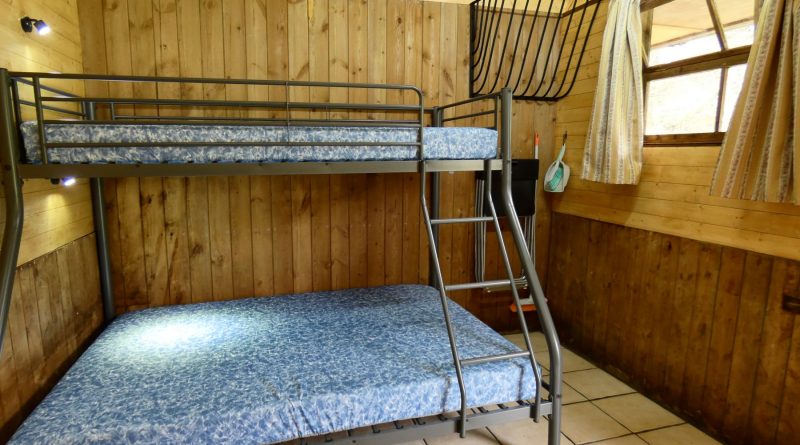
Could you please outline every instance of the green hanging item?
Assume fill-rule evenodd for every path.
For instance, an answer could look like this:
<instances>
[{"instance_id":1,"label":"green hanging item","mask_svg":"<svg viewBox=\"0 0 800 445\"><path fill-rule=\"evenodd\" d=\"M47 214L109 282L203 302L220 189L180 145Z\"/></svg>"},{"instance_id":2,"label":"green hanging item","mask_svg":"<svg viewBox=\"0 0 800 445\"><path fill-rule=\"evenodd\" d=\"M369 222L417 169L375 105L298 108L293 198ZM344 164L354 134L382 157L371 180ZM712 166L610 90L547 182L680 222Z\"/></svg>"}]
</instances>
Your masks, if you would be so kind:
<instances>
[{"instance_id":1,"label":"green hanging item","mask_svg":"<svg viewBox=\"0 0 800 445\"><path fill-rule=\"evenodd\" d=\"M547 169L544 179L544 191L558 193L563 192L568 182L570 175L570 167L562 161L565 154L567 134L565 133L560 151L557 158Z\"/></svg>"}]
</instances>

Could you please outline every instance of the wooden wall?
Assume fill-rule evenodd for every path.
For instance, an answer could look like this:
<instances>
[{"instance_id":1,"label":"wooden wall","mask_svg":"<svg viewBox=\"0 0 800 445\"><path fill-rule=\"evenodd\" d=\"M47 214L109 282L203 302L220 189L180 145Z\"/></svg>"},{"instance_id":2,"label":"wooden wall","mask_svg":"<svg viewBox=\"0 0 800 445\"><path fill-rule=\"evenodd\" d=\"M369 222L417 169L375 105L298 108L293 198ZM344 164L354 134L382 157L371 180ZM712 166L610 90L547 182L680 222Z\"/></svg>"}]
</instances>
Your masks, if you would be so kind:
<instances>
[{"instance_id":1,"label":"wooden wall","mask_svg":"<svg viewBox=\"0 0 800 445\"><path fill-rule=\"evenodd\" d=\"M575 88L569 96L557 104L557 134L569 131L568 150L566 160L573 172L566 194L553 198L552 205L554 211L637 228L798 260L800 256L800 206L725 199L708 196L709 186L720 147L644 147L644 165L640 184L633 186L620 186L600 184L581 180L580 176L583 152L597 80L597 73L608 1L602 3Z\"/></svg>"},{"instance_id":2,"label":"wooden wall","mask_svg":"<svg viewBox=\"0 0 800 445\"><path fill-rule=\"evenodd\" d=\"M22 71L43 71L82 72L82 53L77 6L74 0L61 2L38 0L3 0L4 12L0 18L0 67ZM84 182L71 188L51 185L47 180L29 180L24 185L26 219L18 264L23 264L71 241L93 232L88 183ZM52 33L45 36L23 33L18 19L26 15L44 20L51 25ZM0 228L4 228L5 216L4 194L0 190ZM58 85L79 94L83 93L82 85Z\"/></svg>"},{"instance_id":3,"label":"wooden wall","mask_svg":"<svg viewBox=\"0 0 800 445\"><path fill-rule=\"evenodd\" d=\"M24 418L64 372L100 323L101 317L89 187L86 180L68 188L42 180L30 180L24 182L25 222L8 327L0 359L0 443L5 442ZM0 18L0 67L23 71L46 71L79 72L83 70L81 39L76 1L3 0ZM19 19L25 15L45 20L53 30L49 35L26 34L21 30ZM0 230L5 226L5 197L0 190ZM57 85L78 94L83 93L83 85Z\"/></svg>"},{"instance_id":4,"label":"wooden wall","mask_svg":"<svg viewBox=\"0 0 800 445\"><path fill-rule=\"evenodd\" d=\"M552 241L561 247L551 250L547 292L562 342L582 352L625 381L732 444L792 444L800 442L800 316L782 309L783 294L800 296L800 262L694 240L556 213L553 217Z\"/></svg>"},{"instance_id":5,"label":"wooden wall","mask_svg":"<svg viewBox=\"0 0 800 445\"><path fill-rule=\"evenodd\" d=\"M96 333L102 323L102 310L94 233L73 241L18 268L11 302L8 329L0 358L0 443L4 443L29 413L49 391Z\"/></svg>"},{"instance_id":6,"label":"wooden wall","mask_svg":"<svg viewBox=\"0 0 800 445\"><path fill-rule=\"evenodd\" d=\"M108 182L114 276L120 311L146 306L406 282L426 282L428 262L425 236L420 224L417 175L356 175L352 176L128 179ZM400 0L257 1L87 0L79 2L81 14L97 18L84 22L86 71L103 73L404 83L422 87L427 107L468 97L468 6L462 5ZM530 156L535 126L545 141L552 140L555 106L520 102L514 105L514 146L517 154ZM472 232L465 226L443 228L441 238L446 279L467 282L472 274ZM474 184L472 174L443 174L443 215L466 215L472 213ZM472 301L465 292L455 298L491 319L506 316L507 301ZM199 91L186 88L178 92L160 91L151 94L179 94L183 97L251 97L260 93L255 90ZM404 100L379 94L349 99L377 102ZM546 239L549 211L541 211L539 239ZM309 91L323 101L335 93ZM147 94L120 88L115 94ZM545 258L547 243L542 240L539 253ZM283 91L268 91L269 97L282 97ZM298 99L310 94L300 90Z\"/></svg>"}]
</instances>

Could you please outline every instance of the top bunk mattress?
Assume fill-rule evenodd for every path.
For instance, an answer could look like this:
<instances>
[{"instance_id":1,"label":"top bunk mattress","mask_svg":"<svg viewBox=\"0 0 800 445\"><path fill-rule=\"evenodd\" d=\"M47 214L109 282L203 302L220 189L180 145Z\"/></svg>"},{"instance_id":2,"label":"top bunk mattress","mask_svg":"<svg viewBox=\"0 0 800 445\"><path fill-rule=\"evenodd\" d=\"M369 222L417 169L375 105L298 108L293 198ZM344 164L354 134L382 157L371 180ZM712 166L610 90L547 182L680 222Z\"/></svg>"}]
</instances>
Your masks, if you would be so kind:
<instances>
[{"instance_id":1,"label":"top bunk mattress","mask_svg":"<svg viewBox=\"0 0 800 445\"><path fill-rule=\"evenodd\" d=\"M247 444L270 443L457 410L460 406L460 396L437 290L426 286L406 285L154 308L124 314L114 321L78 360L14 435L11 444L88 443L224 443ZM536 394L530 361L523 358L464 367L464 375L470 407L530 399ZM462 358L512 352L519 349L452 301L450 307Z\"/></svg>"},{"instance_id":2,"label":"top bunk mattress","mask_svg":"<svg viewBox=\"0 0 800 445\"><path fill-rule=\"evenodd\" d=\"M206 143L255 142L247 146L183 146L105 147L101 146L73 148L48 147L48 159L50 163L158 163L309 162L417 160L417 147L384 145L379 143L417 143L418 131L413 128L367 127L269 126L138 124L82 124L65 122L44 124L47 144L86 143L98 144L107 143L158 144L199 142ZM493 129L465 127L425 127L423 133L425 159L489 159L497 156L497 132ZM27 163L41 163L40 140L37 122L23 122L21 128ZM333 145L302 145L302 143L324 143L355 144L351 146ZM292 146L275 146L270 143L289 142L299 144Z\"/></svg>"}]
</instances>

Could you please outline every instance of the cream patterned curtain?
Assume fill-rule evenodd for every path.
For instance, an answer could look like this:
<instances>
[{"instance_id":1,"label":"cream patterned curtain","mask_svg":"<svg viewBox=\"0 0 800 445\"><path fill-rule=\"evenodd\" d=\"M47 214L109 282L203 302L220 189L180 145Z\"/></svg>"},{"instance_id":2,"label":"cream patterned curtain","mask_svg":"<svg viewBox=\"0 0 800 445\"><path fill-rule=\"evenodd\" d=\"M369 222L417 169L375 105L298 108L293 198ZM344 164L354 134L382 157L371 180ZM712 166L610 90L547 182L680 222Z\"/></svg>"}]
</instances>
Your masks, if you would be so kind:
<instances>
[{"instance_id":1,"label":"cream patterned curtain","mask_svg":"<svg viewBox=\"0 0 800 445\"><path fill-rule=\"evenodd\" d=\"M743 87L721 150L710 194L724 197L800 204L800 151L798 138L794 137L800 130L800 4L800 0L764 0L745 76Z\"/></svg>"},{"instance_id":2,"label":"cream patterned curtain","mask_svg":"<svg viewBox=\"0 0 800 445\"><path fill-rule=\"evenodd\" d=\"M598 80L591 120L584 153L582 177L587 180L615 184L638 184L642 163L643 131L643 95L640 0L611 0L608 12L608 20L603 38Z\"/></svg>"}]
</instances>

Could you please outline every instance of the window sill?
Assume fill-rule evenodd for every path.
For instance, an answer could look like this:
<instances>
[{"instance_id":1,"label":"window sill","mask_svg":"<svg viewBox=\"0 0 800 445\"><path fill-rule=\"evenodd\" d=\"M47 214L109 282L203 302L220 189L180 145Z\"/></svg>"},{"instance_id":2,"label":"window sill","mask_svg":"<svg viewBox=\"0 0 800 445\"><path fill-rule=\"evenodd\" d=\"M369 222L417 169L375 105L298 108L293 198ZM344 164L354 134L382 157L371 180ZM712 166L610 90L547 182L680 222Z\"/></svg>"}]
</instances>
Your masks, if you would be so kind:
<instances>
[{"instance_id":1,"label":"window sill","mask_svg":"<svg viewBox=\"0 0 800 445\"><path fill-rule=\"evenodd\" d=\"M725 132L714 132L710 133L681 134L659 135L644 135L644 146L696 146L721 145L725 135Z\"/></svg>"}]
</instances>

